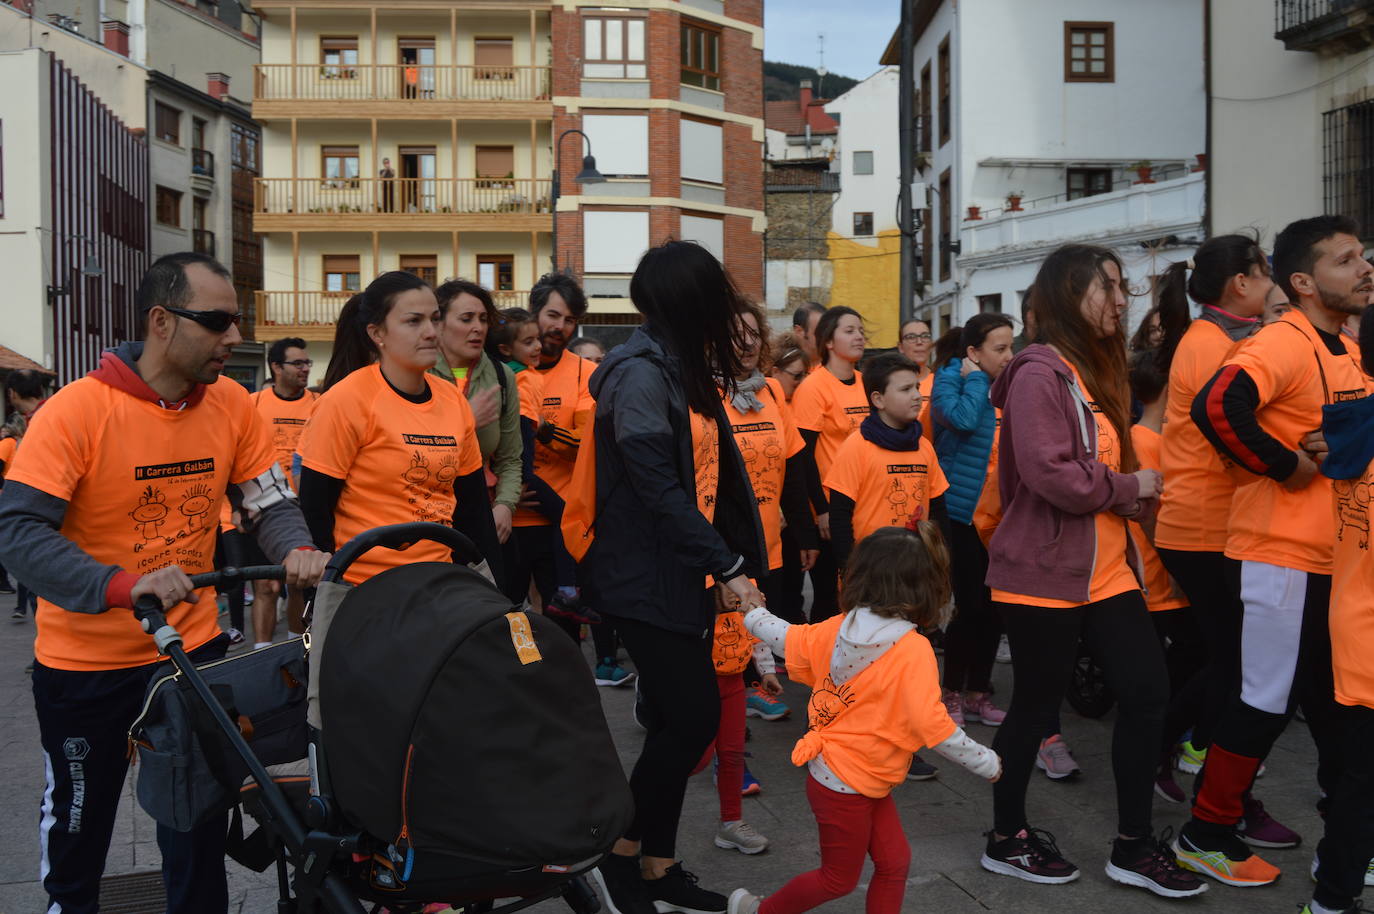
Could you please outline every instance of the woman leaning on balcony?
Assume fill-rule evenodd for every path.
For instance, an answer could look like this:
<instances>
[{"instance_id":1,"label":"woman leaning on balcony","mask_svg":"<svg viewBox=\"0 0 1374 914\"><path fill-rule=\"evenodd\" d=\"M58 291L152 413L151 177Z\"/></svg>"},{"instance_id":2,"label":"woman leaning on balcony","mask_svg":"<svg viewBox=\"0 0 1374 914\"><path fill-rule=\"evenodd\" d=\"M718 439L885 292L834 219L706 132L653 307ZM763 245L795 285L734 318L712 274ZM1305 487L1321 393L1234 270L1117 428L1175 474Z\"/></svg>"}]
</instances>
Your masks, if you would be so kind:
<instances>
[{"instance_id":1,"label":"woman leaning on balcony","mask_svg":"<svg viewBox=\"0 0 1374 914\"><path fill-rule=\"evenodd\" d=\"M478 440L492 497L492 512L498 538L503 545L507 543L512 529L512 519L522 488L522 441L519 420L519 397L513 375L508 367L495 362L483 352L489 328L499 318L489 291L476 283L461 279L449 279L435 290L441 318L439 355L432 373L458 386L468 399L474 416Z\"/></svg>"}]
</instances>

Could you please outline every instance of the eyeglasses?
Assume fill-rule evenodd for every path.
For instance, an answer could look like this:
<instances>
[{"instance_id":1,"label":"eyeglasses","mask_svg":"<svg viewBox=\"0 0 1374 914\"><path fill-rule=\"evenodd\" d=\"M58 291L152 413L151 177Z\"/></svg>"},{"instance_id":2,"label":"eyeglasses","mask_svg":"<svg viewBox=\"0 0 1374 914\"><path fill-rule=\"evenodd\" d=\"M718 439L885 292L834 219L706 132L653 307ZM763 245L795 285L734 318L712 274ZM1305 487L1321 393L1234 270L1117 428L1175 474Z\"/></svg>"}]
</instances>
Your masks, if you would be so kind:
<instances>
[{"instance_id":1,"label":"eyeglasses","mask_svg":"<svg viewBox=\"0 0 1374 914\"><path fill-rule=\"evenodd\" d=\"M798 382L805 376L805 372L798 370L794 371L780 368L777 368L778 372L792 377L794 381Z\"/></svg>"},{"instance_id":2,"label":"eyeglasses","mask_svg":"<svg viewBox=\"0 0 1374 914\"><path fill-rule=\"evenodd\" d=\"M229 312L215 309L199 311L163 305L164 310L172 314L189 319L212 332L221 334L227 331L231 325L239 325L242 317L240 312Z\"/></svg>"},{"instance_id":3,"label":"eyeglasses","mask_svg":"<svg viewBox=\"0 0 1374 914\"><path fill-rule=\"evenodd\" d=\"M299 369L302 368L308 368L313 366L313 360L309 359L298 359L277 363Z\"/></svg>"},{"instance_id":4,"label":"eyeglasses","mask_svg":"<svg viewBox=\"0 0 1374 914\"><path fill-rule=\"evenodd\" d=\"M905 334L901 336L901 341L906 342L916 342L920 341L929 342L934 338L930 332L918 333Z\"/></svg>"}]
</instances>

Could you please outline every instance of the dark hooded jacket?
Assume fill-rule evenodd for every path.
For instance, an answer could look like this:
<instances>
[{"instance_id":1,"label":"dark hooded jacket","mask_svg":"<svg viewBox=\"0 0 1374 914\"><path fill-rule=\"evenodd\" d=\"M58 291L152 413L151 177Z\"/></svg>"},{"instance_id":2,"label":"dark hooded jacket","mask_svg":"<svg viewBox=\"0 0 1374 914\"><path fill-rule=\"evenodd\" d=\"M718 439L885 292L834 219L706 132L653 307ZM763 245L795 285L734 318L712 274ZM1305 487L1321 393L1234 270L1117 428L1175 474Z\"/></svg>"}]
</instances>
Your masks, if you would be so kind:
<instances>
[{"instance_id":1,"label":"dark hooded jacket","mask_svg":"<svg viewBox=\"0 0 1374 914\"><path fill-rule=\"evenodd\" d=\"M717 404L713 416L719 428L720 457L719 480L714 522L708 522L697 508L691 425L685 390L679 382L681 364L647 324L611 352L589 380L595 401L596 486L595 538L582 563L581 576L592 605L609 615L641 621L670 631L708 637L714 628L714 606L704 585L707 574L722 581L742 572L756 577L767 572L767 551L754 493L723 409Z\"/></svg>"}]
</instances>

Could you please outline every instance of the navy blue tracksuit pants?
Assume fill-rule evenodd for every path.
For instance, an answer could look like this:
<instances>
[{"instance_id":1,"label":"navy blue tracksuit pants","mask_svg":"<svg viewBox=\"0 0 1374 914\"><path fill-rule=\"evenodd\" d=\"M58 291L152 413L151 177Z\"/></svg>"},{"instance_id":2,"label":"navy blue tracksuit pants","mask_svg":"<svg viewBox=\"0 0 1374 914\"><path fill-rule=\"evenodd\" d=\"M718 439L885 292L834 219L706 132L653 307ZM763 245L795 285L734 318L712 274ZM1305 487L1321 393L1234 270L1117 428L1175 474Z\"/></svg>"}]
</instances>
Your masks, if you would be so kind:
<instances>
[{"instance_id":1,"label":"navy blue tracksuit pants","mask_svg":"<svg viewBox=\"0 0 1374 914\"><path fill-rule=\"evenodd\" d=\"M53 669L35 662L32 683L46 770L46 785L40 817L41 880L49 898L48 914L92 914L97 911L99 888L129 762L128 730L141 711L146 689L159 664L103 671L72 671ZM169 914L215 914L226 911L228 902L224 863L227 816L219 815L188 834L157 825ZM190 654L198 664L223 657L229 641L223 634Z\"/></svg>"}]
</instances>

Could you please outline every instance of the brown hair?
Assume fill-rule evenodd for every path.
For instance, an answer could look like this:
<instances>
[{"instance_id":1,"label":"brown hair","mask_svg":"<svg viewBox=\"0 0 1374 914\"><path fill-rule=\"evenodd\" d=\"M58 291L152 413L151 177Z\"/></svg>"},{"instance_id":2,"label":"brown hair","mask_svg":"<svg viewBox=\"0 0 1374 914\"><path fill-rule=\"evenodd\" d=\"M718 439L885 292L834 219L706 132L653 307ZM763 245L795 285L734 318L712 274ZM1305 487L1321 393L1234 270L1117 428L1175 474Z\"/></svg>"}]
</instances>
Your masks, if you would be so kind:
<instances>
[{"instance_id":1,"label":"brown hair","mask_svg":"<svg viewBox=\"0 0 1374 914\"><path fill-rule=\"evenodd\" d=\"M759 359L758 370L766 374L769 366L771 337L770 328L765 311L756 303L747 299L741 299L740 318L747 314L753 316L758 331Z\"/></svg>"},{"instance_id":2,"label":"brown hair","mask_svg":"<svg viewBox=\"0 0 1374 914\"><path fill-rule=\"evenodd\" d=\"M765 374L775 369L783 368L794 362L801 362L803 372L809 371L811 366L810 358L793 333L789 330L770 341L769 358Z\"/></svg>"},{"instance_id":3,"label":"brown hair","mask_svg":"<svg viewBox=\"0 0 1374 914\"><path fill-rule=\"evenodd\" d=\"M1074 244L1060 247L1049 255L1041 266L1032 287L1037 328L1036 341L1054 346L1064 358L1074 366L1082 377L1087 390L1117 431L1121 450L1120 473L1134 472L1138 467L1130 432L1130 386L1124 333L1120 325L1110 338L1102 339L1082 312L1081 303L1095 280L1100 281L1105 293L1110 294L1111 280L1104 270L1107 263L1115 264L1124 286L1126 273L1118 256L1111 250L1096 245Z\"/></svg>"},{"instance_id":4,"label":"brown hair","mask_svg":"<svg viewBox=\"0 0 1374 914\"><path fill-rule=\"evenodd\" d=\"M929 521L916 522L914 530L901 527L882 527L862 540L854 548L845 571L839 599L842 612L865 606L878 616L904 619L926 629L943 624L945 611L950 599L950 558L938 527Z\"/></svg>"}]
</instances>

